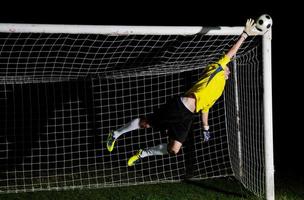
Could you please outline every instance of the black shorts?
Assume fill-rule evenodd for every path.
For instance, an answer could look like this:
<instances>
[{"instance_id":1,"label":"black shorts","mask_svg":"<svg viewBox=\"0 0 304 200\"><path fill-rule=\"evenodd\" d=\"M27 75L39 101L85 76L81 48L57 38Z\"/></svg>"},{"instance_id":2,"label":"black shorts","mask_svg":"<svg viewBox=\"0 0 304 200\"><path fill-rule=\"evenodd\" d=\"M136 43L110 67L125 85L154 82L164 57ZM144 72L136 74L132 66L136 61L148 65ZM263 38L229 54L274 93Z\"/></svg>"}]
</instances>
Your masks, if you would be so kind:
<instances>
[{"instance_id":1,"label":"black shorts","mask_svg":"<svg viewBox=\"0 0 304 200\"><path fill-rule=\"evenodd\" d=\"M161 131L165 131L167 130L168 135L170 139L176 140L182 143L186 140L187 136L192 124L194 116L194 113L187 109L181 100L179 96L172 99L165 104L163 105L159 108L152 114L147 116L147 120L150 125L154 128L158 129Z\"/></svg>"}]
</instances>

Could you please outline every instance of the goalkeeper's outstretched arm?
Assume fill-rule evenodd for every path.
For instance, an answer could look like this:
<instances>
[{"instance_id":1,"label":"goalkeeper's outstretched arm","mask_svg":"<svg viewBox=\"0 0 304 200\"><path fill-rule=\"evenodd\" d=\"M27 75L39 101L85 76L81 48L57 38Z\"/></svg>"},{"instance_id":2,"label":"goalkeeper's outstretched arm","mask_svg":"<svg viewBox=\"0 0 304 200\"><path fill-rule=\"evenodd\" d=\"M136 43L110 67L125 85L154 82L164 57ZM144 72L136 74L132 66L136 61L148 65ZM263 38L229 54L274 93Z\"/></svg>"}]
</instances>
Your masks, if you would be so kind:
<instances>
[{"instance_id":1,"label":"goalkeeper's outstretched arm","mask_svg":"<svg viewBox=\"0 0 304 200\"><path fill-rule=\"evenodd\" d=\"M245 27L242 33L237 41L232 47L226 54L230 59L235 55L242 44L248 36L250 36L257 35L257 31L256 33L255 28L256 24L255 24L253 19L248 19L246 23Z\"/></svg>"}]
</instances>

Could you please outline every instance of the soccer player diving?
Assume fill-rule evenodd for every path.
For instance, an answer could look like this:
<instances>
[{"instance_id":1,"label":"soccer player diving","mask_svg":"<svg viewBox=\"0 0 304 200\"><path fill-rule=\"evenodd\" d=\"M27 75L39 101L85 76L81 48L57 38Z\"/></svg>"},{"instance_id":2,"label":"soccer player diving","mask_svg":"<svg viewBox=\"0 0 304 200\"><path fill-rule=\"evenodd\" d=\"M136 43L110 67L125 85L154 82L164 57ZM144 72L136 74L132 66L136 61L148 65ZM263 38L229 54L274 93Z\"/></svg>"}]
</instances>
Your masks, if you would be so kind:
<instances>
[{"instance_id":1,"label":"soccer player diving","mask_svg":"<svg viewBox=\"0 0 304 200\"><path fill-rule=\"evenodd\" d=\"M128 166L132 166L139 163L144 158L149 156L164 155L166 154L175 155L179 152L183 144L186 139L196 113L200 113L201 115L203 131L203 137L205 142L210 140L211 135L209 131L208 116L209 110L223 93L226 81L228 79L230 72L227 65L235 55L246 38L257 34L255 27L256 25L252 19L248 19L243 31L233 46L229 49L227 53L216 62L209 65L205 68L199 81L195 84L187 91L183 95L175 97L159 108L151 114L134 119L120 128L109 133L108 136L106 145L109 152L113 150L117 140L120 136L128 132L141 128L148 128L152 127L164 132L166 132L169 138L168 143L164 143L153 147L148 147L144 149L139 149L128 161Z\"/></svg>"}]
</instances>

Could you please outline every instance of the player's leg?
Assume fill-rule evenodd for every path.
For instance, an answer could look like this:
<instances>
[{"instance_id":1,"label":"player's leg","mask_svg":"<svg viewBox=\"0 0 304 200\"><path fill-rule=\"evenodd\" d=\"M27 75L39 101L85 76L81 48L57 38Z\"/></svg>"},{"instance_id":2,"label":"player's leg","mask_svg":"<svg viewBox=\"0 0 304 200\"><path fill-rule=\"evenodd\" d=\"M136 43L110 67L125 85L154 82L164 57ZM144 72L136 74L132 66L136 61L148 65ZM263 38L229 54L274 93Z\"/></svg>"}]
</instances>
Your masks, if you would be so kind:
<instances>
[{"instance_id":1,"label":"player's leg","mask_svg":"<svg viewBox=\"0 0 304 200\"><path fill-rule=\"evenodd\" d=\"M117 138L126 133L140 128L149 128L150 126L148 122L145 117L139 117L141 118L137 118L124 125L124 126L114 131L112 131L108 134L107 143L107 147L108 151L112 151L115 145Z\"/></svg>"},{"instance_id":2,"label":"player's leg","mask_svg":"<svg viewBox=\"0 0 304 200\"><path fill-rule=\"evenodd\" d=\"M182 143L181 142L177 140L171 139L168 147L168 151L171 155L175 155L178 154L178 153L180 150L182 146Z\"/></svg>"},{"instance_id":3,"label":"player's leg","mask_svg":"<svg viewBox=\"0 0 304 200\"><path fill-rule=\"evenodd\" d=\"M179 152L182 145L182 143L176 140L171 139L168 146L168 144L161 144L157 146L151 147L149 147L145 149L141 149L134 155L128 160L128 166L132 166L139 163L141 159L150 156L165 155L169 153L172 155L176 155Z\"/></svg>"},{"instance_id":4,"label":"player's leg","mask_svg":"<svg viewBox=\"0 0 304 200\"><path fill-rule=\"evenodd\" d=\"M149 156L164 155L168 154L168 145L165 143L153 147L149 147L144 149L141 149L134 155L128 160L128 166L132 166L139 163L141 159Z\"/></svg>"}]
</instances>

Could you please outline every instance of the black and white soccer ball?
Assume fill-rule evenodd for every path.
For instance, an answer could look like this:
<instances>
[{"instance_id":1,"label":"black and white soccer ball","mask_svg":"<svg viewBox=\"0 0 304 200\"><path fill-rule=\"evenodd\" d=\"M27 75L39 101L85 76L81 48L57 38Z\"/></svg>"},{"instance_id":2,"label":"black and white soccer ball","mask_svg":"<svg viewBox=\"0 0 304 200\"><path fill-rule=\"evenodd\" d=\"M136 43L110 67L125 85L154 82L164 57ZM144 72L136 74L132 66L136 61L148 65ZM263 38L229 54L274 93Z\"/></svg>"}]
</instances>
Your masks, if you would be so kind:
<instances>
[{"instance_id":1,"label":"black and white soccer ball","mask_svg":"<svg viewBox=\"0 0 304 200\"><path fill-rule=\"evenodd\" d=\"M271 15L265 14L262 15L257 19L256 24L256 29L261 32L265 33L267 31L271 28L273 22L271 17L269 16Z\"/></svg>"}]
</instances>

